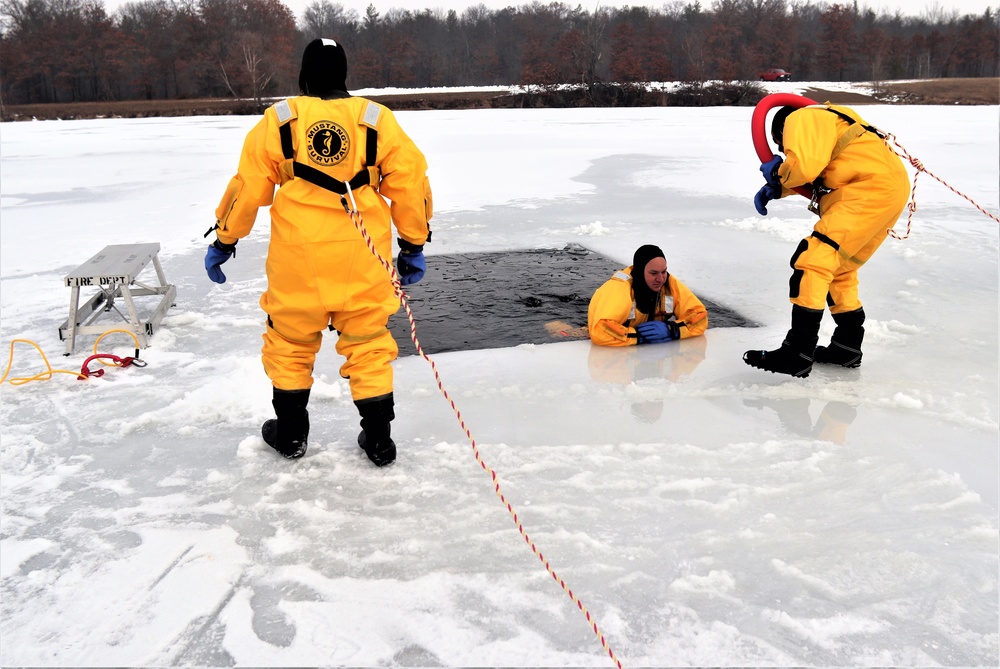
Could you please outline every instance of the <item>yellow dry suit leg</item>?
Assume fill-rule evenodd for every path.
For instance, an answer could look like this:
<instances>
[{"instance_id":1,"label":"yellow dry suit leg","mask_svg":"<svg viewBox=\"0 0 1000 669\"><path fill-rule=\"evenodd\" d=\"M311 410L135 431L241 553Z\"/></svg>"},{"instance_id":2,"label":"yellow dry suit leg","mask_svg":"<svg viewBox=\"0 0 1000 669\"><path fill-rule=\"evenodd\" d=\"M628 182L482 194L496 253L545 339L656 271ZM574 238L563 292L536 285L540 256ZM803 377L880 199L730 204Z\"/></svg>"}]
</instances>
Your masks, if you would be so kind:
<instances>
[{"instance_id":1,"label":"yellow dry suit leg","mask_svg":"<svg viewBox=\"0 0 1000 669\"><path fill-rule=\"evenodd\" d=\"M329 324L329 314L324 310L306 311L286 308L269 300L269 294L265 291L260 300L260 305L268 316L268 324L263 335L262 360L264 368L274 387L283 390L310 389L313 383L312 373L316 356L322 344L322 332Z\"/></svg>"},{"instance_id":2,"label":"yellow dry suit leg","mask_svg":"<svg viewBox=\"0 0 1000 669\"><path fill-rule=\"evenodd\" d=\"M399 308L399 301L393 301L391 308L388 304L357 310L340 312L333 315L332 325L340 333L335 348L346 360L340 370L341 376L349 379L352 399L356 401L379 397L393 393L393 371L391 363L398 355L398 346L386 326L389 316Z\"/></svg>"},{"instance_id":3,"label":"yellow dry suit leg","mask_svg":"<svg viewBox=\"0 0 1000 669\"><path fill-rule=\"evenodd\" d=\"M857 270L869 260L883 242L905 206L909 186L904 172L901 179L888 179L889 184L870 183L849 185L825 197L821 204L823 215L815 226L813 235L802 241L791 261L793 272L790 282L790 302L809 309L822 310L828 304L832 314L853 311L862 307L858 294Z\"/></svg>"},{"instance_id":4,"label":"yellow dry suit leg","mask_svg":"<svg viewBox=\"0 0 1000 669\"><path fill-rule=\"evenodd\" d=\"M856 270L835 274L830 286L827 301L831 314L845 313L862 308L858 293L858 278Z\"/></svg>"},{"instance_id":5,"label":"yellow dry suit leg","mask_svg":"<svg viewBox=\"0 0 1000 669\"><path fill-rule=\"evenodd\" d=\"M789 282L789 296L792 304L814 310L822 311L825 307L825 300L834 276L834 271L841 264L837 249L815 237L811 236L801 241L791 260L793 272Z\"/></svg>"},{"instance_id":6,"label":"yellow dry suit leg","mask_svg":"<svg viewBox=\"0 0 1000 669\"><path fill-rule=\"evenodd\" d=\"M263 335L262 360L265 371L275 388L282 390L302 390L311 388L313 383L312 372L316 355L320 348L322 341L321 333L315 333L311 340L297 340L286 337L269 324Z\"/></svg>"}]
</instances>

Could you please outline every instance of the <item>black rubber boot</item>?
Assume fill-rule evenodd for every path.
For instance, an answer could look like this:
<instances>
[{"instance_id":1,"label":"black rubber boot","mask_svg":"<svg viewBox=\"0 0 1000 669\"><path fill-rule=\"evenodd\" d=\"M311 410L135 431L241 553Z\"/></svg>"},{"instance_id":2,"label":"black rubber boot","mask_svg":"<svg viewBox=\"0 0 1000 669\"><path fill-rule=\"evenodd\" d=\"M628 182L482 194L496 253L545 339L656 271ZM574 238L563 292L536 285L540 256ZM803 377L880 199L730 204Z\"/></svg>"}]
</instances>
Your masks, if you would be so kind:
<instances>
[{"instance_id":1,"label":"black rubber boot","mask_svg":"<svg viewBox=\"0 0 1000 669\"><path fill-rule=\"evenodd\" d=\"M861 308L854 311L832 315L837 325L831 339L830 345L817 347L815 354L815 362L820 363L838 365L849 368L855 368L860 367L862 359L861 347L865 331L863 325L865 318L865 311Z\"/></svg>"},{"instance_id":2,"label":"black rubber boot","mask_svg":"<svg viewBox=\"0 0 1000 669\"><path fill-rule=\"evenodd\" d=\"M359 445L374 464L380 467L392 463L396 456L396 446L390 437L391 429L390 423L394 418L394 402L392 393L380 397L362 400L355 402L361 417L361 423L362 431L359 435L358 440Z\"/></svg>"},{"instance_id":3,"label":"black rubber boot","mask_svg":"<svg viewBox=\"0 0 1000 669\"><path fill-rule=\"evenodd\" d=\"M309 420L307 408L310 393L309 389L288 391L274 388L272 403L277 418L265 421L261 429L263 440L285 458L295 459L303 456L306 452L309 429Z\"/></svg>"},{"instance_id":4,"label":"black rubber boot","mask_svg":"<svg viewBox=\"0 0 1000 669\"><path fill-rule=\"evenodd\" d=\"M793 305L791 322L792 326L780 348L772 351L747 351L743 357L745 363L753 367L776 373L786 374L796 377L805 378L811 373L820 324L824 312Z\"/></svg>"}]
</instances>

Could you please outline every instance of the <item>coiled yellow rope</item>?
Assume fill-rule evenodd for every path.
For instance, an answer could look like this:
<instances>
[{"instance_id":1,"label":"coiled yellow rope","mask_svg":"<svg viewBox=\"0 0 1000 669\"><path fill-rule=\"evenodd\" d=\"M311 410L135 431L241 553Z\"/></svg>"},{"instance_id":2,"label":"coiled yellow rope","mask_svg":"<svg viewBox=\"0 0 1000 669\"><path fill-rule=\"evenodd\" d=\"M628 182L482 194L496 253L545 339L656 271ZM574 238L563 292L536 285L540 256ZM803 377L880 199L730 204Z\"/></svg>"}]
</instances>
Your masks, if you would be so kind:
<instances>
[{"instance_id":1,"label":"coiled yellow rope","mask_svg":"<svg viewBox=\"0 0 1000 669\"><path fill-rule=\"evenodd\" d=\"M0 381L0 385L7 381L13 364L15 343L25 343L31 345L37 350L45 365L46 370L29 377L10 377L9 384L16 386L23 385L31 382L51 379L56 374L68 374L80 379L90 378L91 374L86 368L87 362L97 358L102 364L112 366L124 366L133 365L142 367L146 364L139 359L139 342L135 334L127 330L121 329L113 329L104 333L97 338L94 345L94 354L85 362L81 371L73 371L61 369L53 369L41 347L33 341L26 339L13 339L10 344L8 365ZM97 353L97 347L102 339L112 333L125 333L133 338L136 348L136 354L134 358L121 359L116 356ZM112 362L104 362L104 358L110 358Z\"/></svg>"}]
</instances>

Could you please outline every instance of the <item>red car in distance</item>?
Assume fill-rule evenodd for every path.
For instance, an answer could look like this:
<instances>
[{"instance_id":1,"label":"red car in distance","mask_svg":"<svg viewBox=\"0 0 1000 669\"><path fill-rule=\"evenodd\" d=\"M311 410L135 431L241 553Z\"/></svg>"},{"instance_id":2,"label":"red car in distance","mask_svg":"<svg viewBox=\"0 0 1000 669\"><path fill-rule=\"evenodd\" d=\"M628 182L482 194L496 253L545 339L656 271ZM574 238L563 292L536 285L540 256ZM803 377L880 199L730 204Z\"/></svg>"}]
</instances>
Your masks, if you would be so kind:
<instances>
[{"instance_id":1,"label":"red car in distance","mask_svg":"<svg viewBox=\"0 0 1000 669\"><path fill-rule=\"evenodd\" d=\"M758 78L762 81L768 81L772 82L777 81L791 81L792 77L791 73L779 68L770 68L760 73Z\"/></svg>"}]
</instances>

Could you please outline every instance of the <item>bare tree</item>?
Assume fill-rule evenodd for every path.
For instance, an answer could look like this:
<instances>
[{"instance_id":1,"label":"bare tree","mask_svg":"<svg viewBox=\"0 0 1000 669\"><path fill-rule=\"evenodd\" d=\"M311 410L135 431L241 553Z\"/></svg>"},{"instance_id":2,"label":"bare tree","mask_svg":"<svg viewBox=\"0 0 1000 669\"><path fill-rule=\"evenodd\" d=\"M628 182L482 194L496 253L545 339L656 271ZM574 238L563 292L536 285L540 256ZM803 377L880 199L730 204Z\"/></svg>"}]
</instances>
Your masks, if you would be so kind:
<instances>
[{"instance_id":1,"label":"bare tree","mask_svg":"<svg viewBox=\"0 0 1000 669\"><path fill-rule=\"evenodd\" d=\"M243 59L238 63L240 67L239 78L244 85L235 84L226 70L226 63L219 63L224 83L233 97L242 97L241 93L249 92L249 96L253 101L255 108L260 109L264 107L262 100L263 94L275 74L267 65L264 55L265 49L259 34L251 32L247 32L236 36L236 41Z\"/></svg>"},{"instance_id":2,"label":"bare tree","mask_svg":"<svg viewBox=\"0 0 1000 669\"><path fill-rule=\"evenodd\" d=\"M307 5L302 17L300 27L304 34L307 41L320 37L329 37L347 43L348 36L354 36L357 32L360 19L359 15L354 9L345 9L341 3L332 3L328 0L318 0Z\"/></svg>"},{"instance_id":3,"label":"bare tree","mask_svg":"<svg viewBox=\"0 0 1000 669\"><path fill-rule=\"evenodd\" d=\"M281 80L285 91L290 90L294 70L295 22L290 10L278 0L200 0L199 9L203 20L202 29L208 33L227 36L226 39L216 39L205 42L207 48L203 58L214 65L214 78L224 91L235 97L253 99L255 108L260 108L261 97L275 80Z\"/></svg>"}]
</instances>

